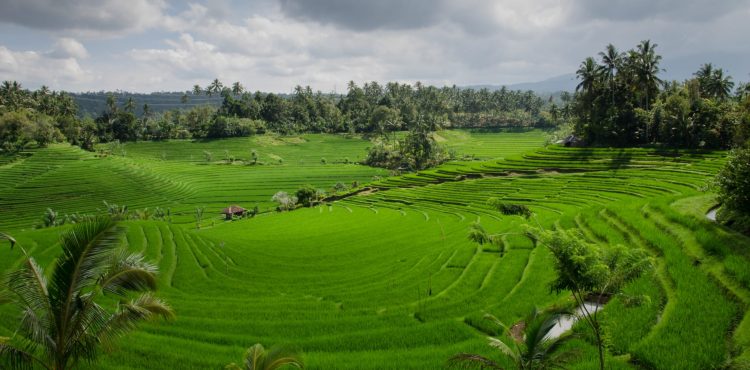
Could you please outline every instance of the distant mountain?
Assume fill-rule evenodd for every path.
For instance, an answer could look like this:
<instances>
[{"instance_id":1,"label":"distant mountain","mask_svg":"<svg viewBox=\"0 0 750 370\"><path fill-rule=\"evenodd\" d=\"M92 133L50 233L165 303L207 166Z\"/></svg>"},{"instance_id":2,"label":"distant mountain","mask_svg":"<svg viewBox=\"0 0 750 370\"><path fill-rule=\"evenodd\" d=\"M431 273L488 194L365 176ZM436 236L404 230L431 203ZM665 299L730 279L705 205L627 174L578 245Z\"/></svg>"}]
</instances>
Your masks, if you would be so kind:
<instances>
[{"instance_id":1,"label":"distant mountain","mask_svg":"<svg viewBox=\"0 0 750 370\"><path fill-rule=\"evenodd\" d=\"M504 86L510 90L531 90L538 94L543 95L551 94L556 92L565 91L573 92L577 84L576 77L574 74L566 74L535 82L520 83L507 85L477 85L465 86L465 88L470 88L477 89L486 88L493 91L501 89Z\"/></svg>"}]
</instances>

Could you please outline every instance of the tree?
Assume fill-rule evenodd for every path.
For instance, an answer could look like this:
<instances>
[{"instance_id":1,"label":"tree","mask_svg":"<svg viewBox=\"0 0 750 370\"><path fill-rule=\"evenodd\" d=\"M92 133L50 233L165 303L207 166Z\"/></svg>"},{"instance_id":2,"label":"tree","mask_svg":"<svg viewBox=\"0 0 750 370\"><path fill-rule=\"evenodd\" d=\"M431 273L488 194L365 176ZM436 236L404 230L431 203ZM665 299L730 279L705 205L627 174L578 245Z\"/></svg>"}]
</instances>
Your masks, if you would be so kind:
<instances>
[{"instance_id":1,"label":"tree","mask_svg":"<svg viewBox=\"0 0 750 370\"><path fill-rule=\"evenodd\" d=\"M721 210L718 215L720 220L729 224L734 224L739 229L744 232L750 232L750 148L746 147L736 149L731 152L729 158L724 167L717 176L716 181L718 188L719 200L722 205Z\"/></svg>"},{"instance_id":2,"label":"tree","mask_svg":"<svg viewBox=\"0 0 750 370\"><path fill-rule=\"evenodd\" d=\"M710 94L720 100L726 100L730 96L732 88L734 87L734 82L732 82L732 77L728 75L724 75L724 70L720 68L713 71L708 87Z\"/></svg>"},{"instance_id":3,"label":"tree","mask_svg":"<svg viewBox=\"0 0 750 370\"><path fill-rule=\"evenodd\" d=\"M232 84L232 86L231 90L233 94L238 96L242 94L244 92L244 88L241 83L237 81Z\"/></svg>"},{"instance_id":4,"label":"tree","mask_svg":"<svg viewBox=\"0 0 750 370\"><path fill-rule=\"evenodd\" d=\"M484 317L497 325L506 335L506 341L494 337L488 337L490 347L499 350L502 355L513 362L516 368L524 370L560 368L571 358L574 352L570 350L561 352L562 345L573 336L569 334L557 337L550 336L550 332L558 321L562 314L558 312L544 312L534 308L523 321L524 328L522 336L518 337L505 325L492 315L488 315ZM491 359L478 354L461 353L449 358L449 364L453 367L472 367L478 365L482 368L499 369L505 369L502 365ZM509 340L510 346L505 342Z\"/></svg>"},{"instance_id":5,"label":"tree","mask_svg":"<svg viewBox=\"0 0 750 370\"><path fill-rule=\"evenodd\" d=\"M203 92L203 88L202 90L201 86L196 84L196 85L193 86L192 94L195 96L201 95Z\"/></svg>"},{"instance_id":6,"label":"tree","mask_svg":"<svg viewBox=\"0 0 750 370\"><path fill-rule=\"evenodd\" d=\"M631 51L629 59L635 76L636 83L636 87L644 97L644 105L646 110L650 109L650 103L656 96L659 90L659 86L662 82L657 76L660 71L659 64L662 58L661 56L655 53L655 49L659 44L653 44L648 40L643 40L637 47L635 51Z\"/></svg>"},{"instance_id":7,"label":"tree","mask_svg":"<svg viewBox=\"0 0 750 370\"><path fill-rule=\"evenodd\" d=\"M550 231L542 231L530 230L529 235L550 250L554 257L557 276L551 287L558 292L566 290L571 292L577 304L583 312L581 318L593 332L596 340L599 354L600 369L605 369L604 348L604 340L597 310L591 312L584 303L592 297L600 305L604 297L620 294L624 285L636 279L652 267L652 260L644 250L639 248L626 248L622 246L608 247L600 247L586 243L572 232L564 230Z\"/></svg>"},{"instance_id":8,"label":"tree","mask_svg":"<svg viewBox=\"0 0 750 370\"><path fill-rule=\"evenodd\" d=\"M295 196L291 196L287 193L283 191L279 191L273 195L271 201L278 203L277 209L280 211L285 211L294 209L297 203L297 199Z\"/></svg>"},{"instance_id":9,"label":"tree","mask_svg":"<svg viewBox=\"0 0 750 370\"><path fill-rule=\"evenodd\" d=\"M79 224L62 235L60 241L63 252L53 265L51 274L47 275L31 256L26 255L20 269L9 274L5 287L22 310L21 323L13 337L0 339L0 361L10 368L31 368L38 366L48 369L60 370L73 368L81 360L92 363L96 358L101 347L110 348L116 339L135 328L138 323L157 317L172 318L173 313L170 307L151 293L157 286L156 278L157 268L144 260L142 254L129 252L120 245L121 231L109 218L100 218L93 221ZM119 300L113 309L106 309L98 303L105 296ZM114 302L111 298L105 302Z\"/></svg>"},{"instance_id":10,"label":"tree","mask_svg":"<svg viewBox=\"0 0 750 370\"><path fill-rule=\"evenodd\" d=\"M595 61L592 57L588 57L581 64L576 72L577 77L582 81L576 86L576 91L580 91L585 94L593 91L601 76L602 69Z\"/></svg>"},{"instance_id":11,"label":"tree","mask_svg":"<svg viewBox=\"0 0 750 370\"><path fill-rule=\"evenodd\" d=\"M614 85L616 70L620 67L622 60L622 54L617 51L616 47L612 44L608 44L605 52L600 52L599 54L602 60L604 75L609 82L609 88L611 92L612 101L614 105Z\"/></svg>"},{"instance_id":12,"label":"tree","mask_svg":"<svg viewBox=\"0 0 750 370\"><path fill-rule=\"evenodd\" d=\"M259 342L248 349L245 354L244 366L241 367L233 363L226 366L227 369L238 370L274 370L286 366L294 367L300 369L304 369L304 362L301 353L291 348L279 346L273 347L267 351Z\"/></svg>"},{"instance_id":13,"label":"tree","mask_svg":"<svg viewBox=\"0 0 750 370\"><path fill-rule=\"evenodd\" d=\"M223 84L216 77L211 83L205 90L207 95L211 96L214 94L220 94L223 89Z\"/></svg>"}]
</instances>

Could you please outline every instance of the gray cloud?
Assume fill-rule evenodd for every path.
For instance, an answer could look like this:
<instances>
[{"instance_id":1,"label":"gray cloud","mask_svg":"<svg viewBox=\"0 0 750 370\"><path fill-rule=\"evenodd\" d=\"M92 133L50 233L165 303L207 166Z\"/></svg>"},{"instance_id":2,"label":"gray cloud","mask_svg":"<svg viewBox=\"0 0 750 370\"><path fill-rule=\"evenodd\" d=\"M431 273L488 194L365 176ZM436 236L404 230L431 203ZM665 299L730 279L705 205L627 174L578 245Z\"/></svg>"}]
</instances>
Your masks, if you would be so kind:
<instances>
[{"instance_id":1,"label":"gray cloud","mask_svg":"<svg viewBox=\"0 0 750 370\"><path fill-rule=\"evenodd\" d=\"M32 28L54 31L61 30L88 32L98 32L108 34L134 30L141 30L154 25L161 15L162 11L166 5L163 1L135 0L29 0L1 0L0 5L0 22L10 23Z\"/></svg>"},{"instance_id":2,"label":"gray cloud","mask_svg":"<svg viewBox=\"0 0 750 370\"><path fill-rule=\"evenodd\" d=\"M297 83L325 91L342 90L347 81L420 81L433 84L506 84L534 81L573 72L585 57L594 56L611 42L624 51L647 38L658 44L657 52L663 55L664 79L685 79L705 61L729 70L737 82L750 78L750 56L745 35L750 34L750 0L725 0L715 4L704 1L642 0L603 2L591 0L416 0L412 1L298 0L239 0L149 3L145 0L119 1L109 0L93 5L93 0L65 1L66 6L50 6L53 0L0 0L0 80L17 78L32 88L35 82L57 81L57 88L82 89L183 90L197 83L203 85L217 77L224 81L239 81L253 90L288 92ZM22 9L45 20L59 14L62 19L52 22L11 17ZM103 35L119 35L117 42L100 43L90 39ZM113 13L128 21L104 24ZM135 8L152 6L154 17ZM20 30L9 22L36 29ZM19 39L35 46L29 51Z\"/></svg>"},{"instance_id":3,"label":"gray cloud","mask_svg":"<svg viewBox=\"0 0 750 370\"><path fill-rule=\"evenodd\" d=\"M648 19L665 19L676 21L706 22L740 9L748 10L750 6L750 1L746 0L625 0L610 0L606 1L596 0L579 0L576 5L580 16L584 19L604 19L622 21L634 21Z\"/></svg>"},{"instance_id":4,"label":"gray cloud","mask_svg":"<svg viewBox=\"0 0 750 370\"><path fill-rule=\"evenodd\" d=\"M334 24L346 28L361 31L380 29L414 29L423 27L431 24L438 20L441 15L444 1L440 0L391 0L369 1L329 0L280 0L281 8L284 13L291 17L303 20Z\"/></svg>"}]
</instances>

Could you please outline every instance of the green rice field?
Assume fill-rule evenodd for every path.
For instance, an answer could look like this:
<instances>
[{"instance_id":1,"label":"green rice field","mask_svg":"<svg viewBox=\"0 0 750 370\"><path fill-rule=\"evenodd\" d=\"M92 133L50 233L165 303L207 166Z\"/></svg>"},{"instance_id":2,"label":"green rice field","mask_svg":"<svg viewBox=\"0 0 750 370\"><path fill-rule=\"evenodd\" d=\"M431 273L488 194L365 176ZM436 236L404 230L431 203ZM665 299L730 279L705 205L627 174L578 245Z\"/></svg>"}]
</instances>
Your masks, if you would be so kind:
<instances>
[{"instance_id":1,"label":"green rice field","mask_svg":"<svg viewBox=\"0 0 750 370\"><path fill-rule=\"evenodd\" d=\"M223 369L226 364L240 361L245 349L255 343L293 345L302 350L309 369L442 369L451 355L464 351L500 358L486 343L486 336L498 334L481 317L490 312L506 323L515 323L533 307L571 306L570 293L552 293L550 284L555 277L551 253L521 234L526 225L551 229L576 229L588 242L645 248L655 259L657 268L625 287L626 294L649 297L637 306L617 296L603 308L608 367L615 369L708 369L750 359L750 239L710 222L704 215L715 203L709 184L724 162L725 152L545 146L546 134L541 131L511 132L442 131L438 141L463 158L429 170L394 177L386 170L359 165L370 143L358 137L316 134L293 137L265 136L200 142L182 141L127 143L123 153L99 154L60 144L27 152L20 158L0 160L0 231L11 233L43 266L49 266L59 252L57 237L69 226L35 229L47 207L61 213L101 213L104 201L137 209L170 208L173 222L151 220L125 221L124 243L159 265L159 295L175 309L176 319L145 324L120 340L121 344L84 369ZM286 212L274 212L271 196L278 191L293 192L305 183L329 191L339 182L359 193L317 206ZM584 333L567 344L579 352L569 369L598 368L596 348ZM502 236L507 253L468 241L469 226L476 221ZM534 217L506 216L486 204L489 198L528 206ZM225 222L219 211L232 203L262 211L255 217ZM11 335L18 321L17 309L0 305L0 336ZM0 247L0 271L18 266L21 252ZM196 207L205 207L206 216L199 230L192 216Z\"/></svg>"}]
</instances>

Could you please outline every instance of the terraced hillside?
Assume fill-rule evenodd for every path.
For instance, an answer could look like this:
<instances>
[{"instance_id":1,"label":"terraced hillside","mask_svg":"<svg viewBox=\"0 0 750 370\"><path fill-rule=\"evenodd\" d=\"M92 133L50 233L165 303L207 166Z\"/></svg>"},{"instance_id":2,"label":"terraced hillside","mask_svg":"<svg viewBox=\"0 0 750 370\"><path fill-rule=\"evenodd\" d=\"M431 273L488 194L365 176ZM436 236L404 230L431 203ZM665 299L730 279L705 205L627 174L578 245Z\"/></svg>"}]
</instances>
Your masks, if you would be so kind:
<instances>
[{"instance_id":1,"label":"terraced hillside","mask_svg":"<svg viewBox=\"0 0 750 370\"><path fill-rule=\"evenodd\" d=\"M120 151L103 158L67 145L57 145L24 153L24 158L14 161L0 161L0 228L7 229L31 228L38 222L47 207L60 213L93 212L104 208L102 201L129 206L131 210L148 207L171 208L177 223L192 222L195 207L206 207L206 213L215 216L228 204L239 204L251 209L257 204L263 211L272 207L271 196L278 191L294 192L300 186L309 184L328 191L340 182L349 187L355 181L360 184L372 181L374 177L387 176L387 171L355 164L364 158L369 142L360 138L335 135L305 135L298 137L265 136L209 141L181 141L128 143L124 145L124 157ZM467 146L475 140L482 143L476 146L479 154L489 157L517 154L541 145L545 134L539 130L522 133L474 133L467 131L446 132L445 145L456 149L459 153L476 154ZM253 149L258 157L255 162L252 157ZM210 152L210 161L205 157Z\"/></svg>"},{"instance_id":2,"label":"terraced hillside","mask_svg":"<svg viewBox=\"0 0 750 370\"><path fill-rule=\"evenodd\" d=\"M173 224L157 221L128 221L125 241L131 248L142 251L160 266L160 295L174 306L177 316L174 322L149 324L122 340L120 347L91 368L133 369L216 368L238 361L245 348L258 341L267 345L292 342L305 352L308 368L431 369L443 367L447 358L460 351L493 355L484 336L497 333L480 317L489 311L508 324L519 320L532 306L570 305L568 294L551 294L548 283L555 277L549 252L521 234L525 224L546 228L576 228L588 241L647 248L657 260L656 270L626 287L627 296L613 298L604 311L609 350L608 361L612 368L704 369L719 366L732 357L750 358L750 322L745 315L750 301L749 240L706 221L703 215L713 204L712 196L701 191L723 163L723 153L697 152L662 152L651 149L578 149L550 147L513 152L500 136L483 138L499 149L476 155L494 160L451 163L434 170L376 181L374 190L326 205L229 222L197 230L190 223ZM165 188L186 190L174 207L221 203L230 197L253 199L253 190L240 185L279 181L275 189L294 189L297 181L326 180L327 171L340 171L351 179L371 177L342 169L375 170L333 162L348 150L304 150L304 146L269 145L258 153L300 150L294 167L286 157L279 169L291 176L289 181L276 167L206 164L192 153L223 147L240 153L245 144L229 142L175 143L171 149L151 143L131 145L125 158L91 159L80 161L136 168L151 181L171 181ZM57 228L16 233L20 243L47 265L54 257ZM501 233L508 252L502 255L494 248L477 246L467 239L468 225L477 220L490 231ZM580 352L571 368L587 369L596 366L596 351L584 336L568 344ZM535 213L531 219L500 214L485 203L489 197L527 206ZM0 316L0 336L10 334L15 323L7 305ZM447 132L444 137L469 154L472 146L457 139L477 134ZM0 269L12 267L20 253L1 248ZM642 304L633 304L629 297L647 295ZM245 182L219 175L242 176ZM519 138L507 136L507 144Z\"/></svg>"}]
</instances>

